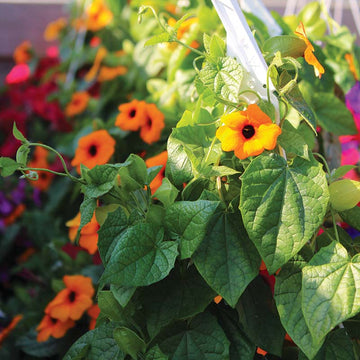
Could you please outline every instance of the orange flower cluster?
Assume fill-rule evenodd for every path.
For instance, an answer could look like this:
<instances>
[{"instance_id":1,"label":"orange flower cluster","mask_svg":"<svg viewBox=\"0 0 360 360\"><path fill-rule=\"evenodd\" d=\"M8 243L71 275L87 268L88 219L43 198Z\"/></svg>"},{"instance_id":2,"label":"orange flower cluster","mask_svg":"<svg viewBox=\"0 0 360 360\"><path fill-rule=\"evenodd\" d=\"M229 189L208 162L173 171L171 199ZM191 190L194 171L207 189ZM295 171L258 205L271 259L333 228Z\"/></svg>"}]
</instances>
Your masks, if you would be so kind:
<instances>
[{"instance_id":1,"label":"orange flower cluster","mask_svg":"<svg viewBox=\"0 0 360 360\"><path fill-rule=\"evenodd\" d=\"M295 32L295 34L305 42L307 47L306 48L304 52L304 58L306 62L314 67L314 71L316 76L320 78L325 71L323 67L313 53L315 51L313 46L309 40L308 39L306 35L304 26L302 22L301 21Z\"/></svg>"},{"instance_id":2,"label":"orange flower cluster","mask_svg":"<svg viewBox=\"0 0 360 360\"><path fill-rule=\"evenodd\" d=\"M16 64L24 64L28 62L31 58L32 56L31 51L32 47L30 41L25 41L18 45L14 51L13 56L14 60Z\"/></svg>"},{"instance_id":3,"label":"orange flower cluster","mask_svg":"<svg viewBox=\"0 0 360 360\"><path fill-rule=\"evenodd\" d=\"M113 17L112 13L105 4L103 0L93 0L90 4L85 11L85 17L83 18L76 19L73 24L76 29L86 28L91 31L98 31L107 26L112 21Z\"/></svg>"},{"instance_id":4,"label":"orange flower cluster","mask_svg":"<svg viewBox=\"0 0 360 360\"><path fill-rule=\"evenodd\" d=\"M76 149L75 156L71 163L72 166L76 166L78 173L80 173L80 163L91 169L97 165L106 164L113 154L115 150L115 146L116 142L109 134L106 130L98 130L91 133L81 138L78 143L78 148Z\"/></svg>"},{"instance_id":5,"label":"orange flower cluster","mask_svg":"<svg viewBox=\"0 0 360 360\"><path fill-rule=\"evenodd\" d=\"M71 100L67 105L65 109L65 115L68 117L72 117L79 114L83 113L86 109L89 101L90 99L90 95L85 91L80 91L82 92L77 92L72 95Z\"/></svg>"},{"instance_id":6,"label":"orange flower cluster","mask_svg":"<svg viewBox=\"0 0 360 360\"><path fill-rule=\"evenodd\" d=\"M161 186L163 178L164 178L165 174L165 167L167 162L168 156L167 151L164 151L159 154L146 160L145 162L148 168L156 166L162 166L161 170L159 172L150 184L151 192L153 195L157 189Z\"/></svg>"},{"instance_id":7,"label":"orange flower cluster","mask_svg":"<svg viewBox=\"0 0 360 360\"><path fill-rule=\"evenodd\" d=\"M89 254L95 254L97 250L98 236L97 232L100 227L97 221L94 213L90 222L83 227L80 232L79 245L83 248L87 250ZM65 223L68 228L69 226L69 237L72 243L75 241L78 229L80 225L81 217L80 211L74 218Z\"/></svg>"},{"instance_id":8,"label":"orange flower cluster","mask_svg":"<svg viewBox=\"0 0 360 360\"><path fill-rule=\"evenodd\" d=\"M91 278L80 275L74 275L72 276L64 276L63 280L66 287L58 293L54 299L49 303L45 309L45 315L37 328L38 333L37 338L37 342L42 342L47 340L51 335L55 338L62 338L69 329L75 326L75 321L80 319L86 310L90 309L93 304L92 298L95 292L91 282Z\"/></svg>"},{"instance_id":9,"label":"orange flower cluster","mask_svg":"<svg viewBox=\"0 0 360 360\"><path fill-rule=\"evenodd\" d=\"M160 139L162 130L165 126L163 113L157 108L155 104L151 104L134 99L130 103L120 104L119 109L120 113L116 119L115 125L124 130L136 131L140 130L140 136L143 141L148 144L152 144Z\"/></svg>"},{"instance_id":10,"label":"orange flower cluster","mask_svg":"<svg viewBox=\"0 0 360 360\"><path fill-rule=\"evenodd\" d=\"M61 31L61 30L65 28L67 24L67 22L66 18L61 17L61 18L49 23L45 29L44 34L44 39L47 41L52 41L57 40Z\"/></svg>"},{"instance_id":11,"label":"orange flower cluster","mask_svg":"<svg viewBox=\"0 0 360 360\"><path fill-rule=\"evenodd\" d=\"M281 132L280 127L272 122L270 118L255 104L251 104L245 111L238 111L225 115L221 119L223 125L217 129L216 136L221 142L222 148L225 151L234 151L236 157L240 159L244 159L250 156L255 156L260 154L265 150L272 150L275 148L277 139Z\"/></svg>"},{"instance_id":12,"label":"orange flower cluster","mask_svg":"<svg viewBox=\"0 0 360 360\"><path fill-rule=\"evenodd\" d=\"M49 164L47 160L48 155L49 151L44 148L38 145L35 149L32 159L28 164L28 167L35 168L49 168ZM46 171L37 171L38 175L38 180L30 181L30 184L34 187L42 191L46 191L49 187L53 179L54 174Z\"/></svg>"}]
</instances>

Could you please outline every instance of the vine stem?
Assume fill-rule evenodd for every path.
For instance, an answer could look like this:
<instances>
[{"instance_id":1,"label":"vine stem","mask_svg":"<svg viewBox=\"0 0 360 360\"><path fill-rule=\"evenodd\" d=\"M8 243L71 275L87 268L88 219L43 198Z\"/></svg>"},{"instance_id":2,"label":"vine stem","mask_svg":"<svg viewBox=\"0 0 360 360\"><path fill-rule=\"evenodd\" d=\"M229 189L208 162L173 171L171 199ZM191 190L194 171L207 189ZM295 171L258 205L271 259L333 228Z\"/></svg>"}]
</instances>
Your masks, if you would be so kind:
<instances>
[{"instance_id":1,"label":"vine stem","mask_svg":"<svg viewBox=\"0 0 360 360\"><path fill-rule=\"evenodd\" d=\"M82 184L85 184L84 180L81 178L74 177L74 176L69 173L71 172L69 172L65 161L61 154L58 151L47 145L39 143L29 143L29 146L39 146L44 148L55 153L59 158L63 166L64 170L66 174L65 176L67 176L72 180L76 182L78 182ZM61 173L57 173L58 175L63 174ZM65 175L60 175L63 176Z\"/></svg>"},{"instance_id":2,"label":"vine stem","mask_svg":"<svg viewBox=\"0 0 360 360\"><path fill-rule=\"evenodd\" d=\"M213 140L207 153L206 157L204 161L205 161L206 164L208 160L211 152L215 143L217 138L216 139L216 135Z\"/></svg>"}]
</instances>

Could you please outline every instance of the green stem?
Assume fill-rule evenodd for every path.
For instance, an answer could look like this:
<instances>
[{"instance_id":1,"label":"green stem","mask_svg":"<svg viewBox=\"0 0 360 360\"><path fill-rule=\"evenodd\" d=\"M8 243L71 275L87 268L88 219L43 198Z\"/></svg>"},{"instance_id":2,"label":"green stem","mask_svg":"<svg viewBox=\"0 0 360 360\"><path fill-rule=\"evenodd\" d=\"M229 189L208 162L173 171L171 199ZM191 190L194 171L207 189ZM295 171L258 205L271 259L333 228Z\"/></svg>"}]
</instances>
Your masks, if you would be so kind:
<instances>
[{"instance_id":1,"label":"green stem","mask_svg":"<svg viewBox=\"0 0 360 360\"><path fill-rule=\"evenodd\" d=\"M262 99L259 94L256 91L248 89L246 90L241 91L238 95L239 97L243 94L246 93L250 93L256 95L260 102Z\"/></svg>"},{"instance_id":2,"label":"green stem","mask_svg":"<svg viewBox=\"0 0 360 360\"><path fill-rule=\"evenodd\" d=\"M206 164L208 160L211 152L215 143L217 139L215 136L211 144L207 154L205 158L205 162Z\"/></svg>"},{"instance_id":3,"label":"green stem","mask_svg":"<svg viewBox=\"0 0 360 360\"><path fill-rule=\"evenodd\" d=\"M39 146L44 148L55 153L59 158L63 166L65 172L69 178L75 182L79 182L79 183L83 184L87 183L81 178L79 178L72 176L68 170L66 163L64 159L60 153L51 147L40 143L31 143L28 145L33 146ZM57 173L60 174L62 173Z\"/></svg>"},{"instance_id":4,"label":"green stem","mask_svg":"<svg viewBox=\"0 0 360 360\"><path fill-rule=\"evenodd\" d=\"M330 207L330 208L332 219L334 230L335 235L337 243L338 242L340 242L340 240L339 236L336 222L335 217L335 215L333 210L331 206Z\"/></svg>"},{"instance_id":5,"label":"green stem","mask_svg":"<svg viewBox=\"0 0 360 360\"><path fill-rule=\"evenodd\" d=\"M42 171L51 173L59 176L63 176L68 177L68 175L64 173L57 172L49 169L43 168L37 168L25 167L20 170L25 171ZM25 173L26 177L29 178L28 174Z\"/></svg>"},{"instance_id":6,"label":"green stem","mask_svg":"<svg viewBox=\"0 0 360 360\"><path fill-rule=\"evenodd\" d=\"M330 175L331 172L327 162L325 158L319 153L314 152L313 154L321 159L325 167L328 174Z\"/></svg>"}]
</instances>

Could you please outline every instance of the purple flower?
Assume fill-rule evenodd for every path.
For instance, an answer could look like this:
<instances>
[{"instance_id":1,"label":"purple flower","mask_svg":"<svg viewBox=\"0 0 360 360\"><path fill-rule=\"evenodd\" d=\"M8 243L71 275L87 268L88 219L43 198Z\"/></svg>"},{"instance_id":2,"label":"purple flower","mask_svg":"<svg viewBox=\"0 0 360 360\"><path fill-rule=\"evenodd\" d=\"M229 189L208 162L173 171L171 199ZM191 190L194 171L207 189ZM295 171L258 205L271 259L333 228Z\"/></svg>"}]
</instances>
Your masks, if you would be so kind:
<instances>
[{"instance_id":1,"label":"purple flower","mask_svg":"<svg viewBox=\"0 0 360 360\"><path fill-rule=\"evenodd\" d=\"M360 117L360 83L358 80L356 83L346 95L345 97L346 101L346 104L348 108L353 114L354 118L355 116Z\"/></svg>"}]
</instances>

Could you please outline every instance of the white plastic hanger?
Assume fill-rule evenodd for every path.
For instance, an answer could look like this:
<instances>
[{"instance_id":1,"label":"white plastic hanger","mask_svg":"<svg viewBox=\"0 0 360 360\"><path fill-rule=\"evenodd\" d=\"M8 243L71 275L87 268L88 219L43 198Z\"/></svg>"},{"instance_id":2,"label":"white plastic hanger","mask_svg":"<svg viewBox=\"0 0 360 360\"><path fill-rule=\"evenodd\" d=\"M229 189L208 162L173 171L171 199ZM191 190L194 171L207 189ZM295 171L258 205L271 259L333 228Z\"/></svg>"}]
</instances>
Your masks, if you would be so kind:
<instances>
[{"instance_id":1,"label":"white plastic hanger","mask_svg":"<svg viewBox=\"0 0 360 360\"><path fill-rule=\"evenodd\" d=\"M228 56L235 57L248 73L244 80L245 85L244 90L247 88L255 91L265 100L267 100L267 93L266 84L268 67L256 42L252 34L240 7L238 0L212 0L214 6L223 24L227 34L227 52ZM270 79L270 100L275 108L276 118L276 122L279 123L279 101L273 93L275 89ZM244 96L249 103L255 103L257 100L257 96L247 92Z\"/></svg>"}]
</instances>

